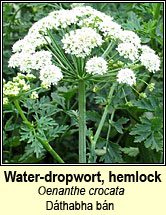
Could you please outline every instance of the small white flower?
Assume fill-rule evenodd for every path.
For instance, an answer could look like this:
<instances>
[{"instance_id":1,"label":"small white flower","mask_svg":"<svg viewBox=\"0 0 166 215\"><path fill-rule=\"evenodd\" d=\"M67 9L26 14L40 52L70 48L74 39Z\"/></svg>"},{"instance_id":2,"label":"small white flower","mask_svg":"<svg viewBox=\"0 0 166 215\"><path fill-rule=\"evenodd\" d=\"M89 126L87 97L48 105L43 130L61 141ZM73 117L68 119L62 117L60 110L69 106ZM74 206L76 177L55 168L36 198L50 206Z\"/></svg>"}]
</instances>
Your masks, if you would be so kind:
<instances>
[{"instance_id":1,"label":"small white flower","mask_svg":"<svg viewBox=\"0 0 166 215\"><path fill-rule=\"evenodd\" d=\"M111 20L113 19L112 18L108 16L99 24L99 29L102 33L103 31L104 36L112 37L110 38L112 39L116 39L118 38L121 31L121 26L115 22Z\"/></svg>"},{"instance_id":2,"label":"small white flower","mask_svg":"<svg viewBox=\"0 0 166 215\"><path fill-rule=\"evenodd\" d=\"M64 44L63 48L64 48L66 53L70 54L75 55L78 57L82 57L83 58L89 55L90 54L92 49L98 46L102 45L103 40L102 39L102 38L96 31L91 28L87 28L85 27L81 29L77 29L76 31L72 31L68 34L65 34L65 35L62 40L63 44Z\"/></svg>"},{"instance_id":3,"label":"small white flower","mask_svg":"<svg viewBox=\"0 0 166 215\"><path fill-rule=\"evenodd\" d=\"M14 83L10 81L8 81L4 86L3 90L3 94L6 96L10 96L14 97L19 95L21 88L20 90L19 83L15 82L17 83Z\"/></svg>"},{"instance_id":4,"label":"small white flower","mask_svg":"<svg viewBox=\"0 0 166 215\"><path fill-rule=\"evenodd\" d=\"M36 70L40 70L41 69L47 65L51 65L52 64L51 60L52 56L50 52L48 51L46 51L42 50L44 51L40 51L33 53L35 54L31 53L23 52L13 54L9 60L9 67L14 67L12 68L19 67L20 71L24 73L29 73L33 70L32 69Z\"/></svg>"},{"instance_id":5,"label":"small white flower","mask_svg":"<svg viewBox=\"0 0 166 215\"><path fill-rule=\"evenodd\" d=\"M31 72L32 66L33 55L30 53L25 53L19 52L21 53L16 53L11 56L8 63L9 63L8 66L14 68L19 67L21 72Z\"/></svg>"},{"instance_id":6,"label":"small white flower","mask_svg":"<svg viewBox=\"0 0 166 215\"><path fill-rule=\"evenodd\" d=\"M32 35L39 34L41 33L39 32L43 32L46 36L47 34L47 29L54 29L52 28L58 29L59 25L59 23L57 19L56 19L52 16L47 16L43 18L38 21L32 25L33 26L29 29L29 33L27 34L34 34Z\"/></svg>"},{"instance_id":7,"label":"small white flower","mask_svg":"<svg viewBox=\"0 0 166 215\"><path fill-rule=\"evenodd\" d=\"M134 62L135 60L139 58L138 51L137 47L131 43L126 42L124 43L120 43L118 46L117 51L118 51L120 56L124 56L124 58L128 58Z\"/></svg>"},{"instance_id":8,"label":"small white flower","mask_svg":"<svg viewBox=\"0 0 166 215\"><path fill-rule=\"evenodd\" d=\"M23 91L27 91L30 90L30 85L25 84L22 89Z\"/></svg>"},{"instance_id":9,"label":"small white flower","mask_svg":"<svg viewBox=\"0 0 166 215\"><path fill-rule=\"evenodd\" d=\"M26 84L24 79L20 79L19 76L17 76L13 78L13 82L18 83L18 86L21 87L22 87Z\"/></svg>"},{"instance_id":10,"label":"small white flower","mask_svg":"<svg viewBox=\"0 0 166 215\"><path fill-rule=\"evenodd\" d=\"M61 69L54 65L47 65L49 66L45 66L40 72L40 80L42 81L42 85L46 86L48 86L44 88L46 88L51 86L51 84L56 85L58 82L59 81L63 78L63 73L62 75Z\"/></svg>"},{"instance_id":11,"label":"small white flower","mask_svg":"<svg viewBox=\"0 0 166 215\"><path fill-rule=\"evenodd\" d=\"M51 62L52 54L48 51L46 51L42 50L44 51L39 51L34 54L33 55L32 65L32 69L39 70L48 65L50 65L53 63Z\"/></svg>"},{"instance_id":12,"label":"small white flower","mask_svg":"<svg viewBox=\"0 0 166 215\"><path fill-rule=\"evenodd\" d=\"M35 91L31 93L31 97L29 98L34 99L38 99L38 97L39 97L37 92Z\"/></svg>"},{"instance_id":13,"label":"small white flower","mask_svg":"<svg viewBox=\"0 0 166 215\"><path fill-rule=\"evenodd\" d=\"M107 67L107 62L101 57L95 57L91 58L88 62L87 60L86 67L86 71L87 73L95 75L96 74L102 75L102 74L106 73L108 68Z\"/></svg>"},{"instance_id":14,"label":"small white flower","mask_svg":"<svg viewBox=\"0 0 166 215\"><path fill-rule=\"evenodd\" d=\"M146 45L142 45L140 48L143 54L144 53L145 54L146 53L150 53L155 54L155 51L148 46Z\"/></svg>"},{"instance_id":15,"label":"small white flower","mask_svg":"<svg viewBox=\"0 0 166 215\"><path fill-rule=\"evenodd\" d=\"M22 39L23 40L19 40L14 43L12 48L13 52L21 52L25 44L25 41Z\"/></svg>"},{"instance_id":16,"label":"small white flower","mask_svg":"<svg viewBox=\"0 0 166 215\"><path fill-rule=\"evenodd\" d=\"M20 63L21 54L20 53L16 53L12 55L11 56L8 62L8 66L12 68L14 68L19 67Z\"/></svg>"},{"instance_id":17,"label":"small white flower","mask_svg":"<svg viewBox=\"0 0 166 215\"><path fill-rule=\"evenodd\" d=\"M159 71L160 69L160 61L159 57L155 54L151 52L152 53L143 53L140 57L141 64L145 66L146 68L147 69L151 72L155 73L155 71Z\"/></svg>"},{"instance_id":18,"label":"small white flower","mask_svg":"<svg viewBox=\"0 0 166 215\"><path fill-rule=\"evenodd\" d=\"M30 80L37 79L35 78L37 77L32 74L28 73L25 77L26 78L29 80Z\"/></svg>"},{"instance_id":19,"label":"small white flower","mask_svg":"<svg viewBox=\"0 0 166 215\"><path fill-rule=\"evenodd\" d=\"M4 97L3 100L3 105L8 105L9 103L9 99L6 97Z\"/></svg>"},{"instance_id":20,"label":"small white flower","mask_svg":"<svg viewBox=\"0 0 166 215\"><path fill-rule=\"evenodd\" d=\"M122 69L118 72L117 77L117 81L120 83L125 83L131 86L135 84L136 84L136 78L134 73L131 69L125 68L127 69Z\"/></svg>"},{"instance_id":21,"label":"small white flower","mask_svg":"<svg viewBox=\"0 0 166 215\"><path fill-rule=\"evenodd\" d=\"M119 39L124 42L126 42L133 43L135 46L140 47L141 40L137 34L132 31L126 30L121 30L121 32L119 34Z\"/></svg>"}]
</instances>

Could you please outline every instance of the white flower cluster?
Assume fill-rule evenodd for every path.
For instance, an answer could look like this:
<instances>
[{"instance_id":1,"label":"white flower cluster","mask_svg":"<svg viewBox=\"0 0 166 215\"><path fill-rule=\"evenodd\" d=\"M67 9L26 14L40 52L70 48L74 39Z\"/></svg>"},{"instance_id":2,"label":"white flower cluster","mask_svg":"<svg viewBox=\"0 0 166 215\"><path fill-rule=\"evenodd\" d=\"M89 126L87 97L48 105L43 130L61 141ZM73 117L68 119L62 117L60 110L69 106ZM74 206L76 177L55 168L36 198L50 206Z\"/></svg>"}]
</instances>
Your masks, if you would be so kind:
<instances>
[{"instance_id":1,"label":"white flower cluster","mask_svg":"<svg viewBox=\"0 0 166 215\"><path fill-rule=\"evenodd\" d=\"M9 99L7 97L3 97L3 105L8 105L9 103Z\"/></svg>"},{"instance_id":2,"label":"white flower cluster","mask_svg":"<svg viewBox=\"0 0 166 215\"><path fill-rule=\"evenodd\" d=\"M143 53L140 57L141 64L145 66L149 71L155 73L156 70L157 72L160 68L160 61L159 57L155 54L151 53Z\"/></svg>"},{"instance_id":3,"label":"white flower cluster","mask_svg":"<svg viewBox=\"0 0 166 215\"><path fill-rule=\"evenodd\" d=\"M102 32L103 36L107 36L113 39L115 39L119 38L119 32L120 34L122 30L120 25L113 21L113 18L99 11L92 9L91 9L88 14L83 14L89 16L85 18L80 20L78 23L79 26L83 27L87 27L96 28L100 31Z\"/></svg>"},{"instance_id":4,"label":"white flower cluster","mask_svg":"<svg viewBox=\"0 0 166 215\"><path fill-rule=\"evenodd\" d=\"M63 77L61 70L61 69L54 65L47 65L49 66L45 66L40 72L40 79L42 82L42 86L43 88L47 88L51 86L51 84L56 85Z\"/></svg>"},{"instance_id":5,"label":"white flower cluster","mask_svg":"<svg viewBox=\"0 0 166 215\"><path fill-rule=\"evenodd\" d=\"M156 70L157 72L160 68L160 62L161 64L159 57L156 55L154 50L153 50L149 47L145 45L143 46L141 46L142 53L140 57L141 64L145 66L147 70L148 69L151 72L155 73Z\"/></svg>"},{"instance_id":6,"label":"white flower cluster","mask_svg":"<svg viewBox=\"0 0 166 215\"><path fill-rule=\"evenodd\" d=\"M155 51L148 46L146 45L142 45L140 48L143 54L144 52L144 54L147 53L147 54L150 53L155 54Z\"/></svg>"},{"instance_id":7,"label":"white flower cluster","mask_svg":"<svg viewBox=\"0 0 166 215\"><path fill-rule=\"evenodd\" d=\"M3 85L3 94L4 98L7 97L18 97L23 90L24 92L30 90L30 85L25 82L24 77L25 77L27 76L22 77L24 76L20 76L18 73L18 76L14 77L13 80L14 81L9 81Z\"/></svg>"},{"instance_id":8,"label":"white flower cluster","mask_svg":"<svg viewBox=\"0 0 166 215\"><path fill-rule=\"evenodd\" d=\"M76 31L72 31L68 34L65 34L65 35L62 40L63 44L64 44L63 48L64 48L66 53L70 54L75 55L78 57L82 57L83 58L87 56L91 53L91 51L93 48L101 45L103 41L101 36L94 30L92 28L88 28L84 27L85 28L74 30Z\"/></svg>"},{"instance_id":9,"label":"white flower cluster","mask_svg":"<svg viewBox=\"0 0 166 215\"><path fill-rule=\"evenodd\" d=\"M37 51L39 52L31 53L21 53L23 52L13 54L10 59L9 62L9 67L10 67L14 68L19 67L20 71L23 72L29 73L33 70L39 70L43 68L44 66L52 64L51 60L52 56L50 52L48 51Z\"/></svg>"},{"instance_id":10,"label":"white flower cluster","mask_svg":"<svg viewBox=\"0 0 166 215\"><path fill-rule=\"evenodd\" d=\"M112 39L119 39L119 35L121 34L122 30L120 25L115 22L109 19L111 18L107 17L99 26L99 30L104 33L103 34L103 35L111 38Z\"/></svg>"},{"instance_id":11,"label":"white flower cluster","mask_svg":"<svg viewBox=\"0 0 166 215\"><path fill-rule=\"evenodd\" d=\"M7 84L4 80L3 85L3 105L7 105L9 102L11 98L16 98L23 94L31 89L29 82L25 81L28 80L32 80L36 78L33 74L29 74L25 75L20 73L18 73L16 77L14 77L12 81L8 81ZM36 91L35 91L31 94L30 98L33 99L39 98L38 97L38 95Z\"/></svg>"},{"instance_id":12,"label":"white flower cluster","mask_svg":"<svg viewBox=\"0 0 166 215\"><path fill-rule=\"evenodd\" d=\"M122 42L126 42L134 44L136 47L140 47L141 40L137 34L132 31L126 30L121 30L120 35L119 33L119 38Z\"/></svg>"},{"instance_id":13,"label":"white flower cluster","mask_svg":"<svg viewBox=\"0 0 166 215\"><path fill-rule=\"evenodd\" d=\"M87 73L95 75L96 74L102 75L102 74L106 73L108 68L107 67L107 62L101 57L95 57L91 58L88 62L87 60L86 67L86 71Z\"/></svg>"},{"instance_id":14,"label":"white flower cluster","mask_svg":"<svg viewBox=\"0 0 166 215\"><path fill-rule=\"evenodd\" d=\"M32 99L38 99L39 97L37 92L35 91L33 92L32 93L30 97Z\"/></svg>"},{"instance_id":15,"label":"white flower cluster","mask_svg":"<svg viewBox=\"0 0 166 215\"><path fill-rule=\"evenodd\" d=\"M123 42L125 43L120 43L118 46L117 51L118 51L120 56L124 56L124 58L128 58L132 61L134 62L135 60L139 58L138 50L135 45L131 44L133 43Z\"/></svg>"},{"instance_id":16,"label":"white flower cluster","mask_svg":"<svg viewBox=\"0 0 166 215\"><path fill-rule=\"evenodd\" d=\"M17 97L20 93L21 88L20 87L19 83L15 82L15 83L11 81L8 81L4 86L3 92L4 96Z\"/></svg>"},{"instance_id":17,"label":"white flower cluster","mask_svg":"<svg viewBox=\"0 0 166 215\"><path fill-rule=\"evenodd\" d=\"M52 42L48 35L47 29L53 29L57 31L63 28L63 32L67 32L62 39L63 47L66 53L84 58L91 54L92 49L96 47L101 46L106 39L114 40L120 43L117 48L119 55L129 59L134 62L139 59L142 65L144 65L151 73L160 69L160 60L153 50L146 46L145 45L141 46L141 40L137 34L131 31L122 29L121 25L113 21L113 18L101 12L96 10L89 6L77 6L79 7L74 7L70 10L60 10L51 12L49 15L41 19L30 28L27 35L23 39L16 42L13 46L13 52L14 52L9 61L9 67L19 68L21 72L29 73L33 70L40 70L40 76L43 86L47 87L58 82L63 76L59 68L53 65L51 60L52 56L50 52L46 51L38 51L45 45ZM94 57L88 61L86 67L87 73L94 74L103 74L108 69L103 59ZM69 27L72 25L73 30L69 32ZM134 74L132 81L131 83L135 83ZM130 73L124 72L124 76ZM120 77L118 80L122 80Z\"/></svg>"},{"instance_id":18,"label":"white flower cluster","mask_svg":"<svg viewBox=\"0 0 166 215\"><path fill-rule=\"evenodd\" d=\"M136 78L134 73L131 69L125 68L127 69L122 69L118 72L117 77L117 81L120 83L125 83L131 86L135 84L136 84Z\"/></svg>"}]
</instances>

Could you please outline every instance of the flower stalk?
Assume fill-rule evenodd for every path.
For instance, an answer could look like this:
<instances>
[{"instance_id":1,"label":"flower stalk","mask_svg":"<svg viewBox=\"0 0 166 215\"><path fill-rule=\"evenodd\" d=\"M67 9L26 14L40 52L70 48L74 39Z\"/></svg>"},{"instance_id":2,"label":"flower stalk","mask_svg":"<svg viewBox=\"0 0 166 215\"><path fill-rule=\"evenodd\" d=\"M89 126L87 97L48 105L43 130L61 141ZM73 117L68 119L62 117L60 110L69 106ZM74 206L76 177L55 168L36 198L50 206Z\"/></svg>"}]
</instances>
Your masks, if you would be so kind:
<instances>
[{"instance_id":1,"label":"flower stalk","mask_svg":"<svg viewBox=\"0 0 166 215\"><path fill-rule=\"evenodd\" d=\"M108 98L108 102L106 106L100 122L97 130L94 137L93 148L94 150L95 148L95 146L96 144L102 129L107 115L109 110L112 99L113 94L116 84L114 83L110 90Z\"/></svg>"},{"instance_id":2,"label":"flower stalk","mask_svg":"<svg viewBox=\"0 0 166 215\"><path fill-rule=\"evenodd\" d=\"M85 87L85 82L84 80L80 80L78 83L78 92L79 108L79 163L86 163L86 104Z\"/></svg>"}]
</instances>

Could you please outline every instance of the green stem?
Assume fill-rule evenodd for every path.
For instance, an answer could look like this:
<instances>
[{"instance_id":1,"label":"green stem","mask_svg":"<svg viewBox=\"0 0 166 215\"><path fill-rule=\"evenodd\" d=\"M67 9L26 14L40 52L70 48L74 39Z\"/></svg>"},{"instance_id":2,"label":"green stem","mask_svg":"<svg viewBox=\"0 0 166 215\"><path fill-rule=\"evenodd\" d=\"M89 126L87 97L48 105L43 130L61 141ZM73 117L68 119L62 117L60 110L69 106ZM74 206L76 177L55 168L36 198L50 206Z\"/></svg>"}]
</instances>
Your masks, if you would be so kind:
<instances>
[{"instance_id":1,"label":"green stem","mask_svg":"<svg viewBox=\"0 0 166 215\"><path fill-rule=\"evenodd\" d=\"M48 152L52 155L54 159L58 161L60 163L64 163L64 162L60 156L55 152L51 146L47 141L42 139L38 137L37 138L38 140Z\"/></svg>"},{"instance_id":2,"label":"green stem","mask_svg":"<svg viewBox=\"0 0 166 215\"><path fill-rule=\"evenodd\" d=\"M111 130L111 126L115 113L115 109L113 108L110 120L109 121L109 126L107 134L107 145L108 143Z\"/></svg>"},{"instance_id":3,"label":"green stem","mask_svg":"<svg viewBox=\"0 0 166 215\"><path fill-rule=\"evenodd\" d=\"M38 140L48 152L52 155L54 159L58 161L60 163L64 163L64 162L59 155L55 152L51 146L47 141L42 139L38 137L36 137ZM28 127L33 128L33 126L27 119L20 106L18 100L15 100L13 101L22 118L24 122Z\"/></svg>"},{"instance_id":4,"label":"green stem","mask_svg":"<svg viewBox=\"0 0 166 215\"><path fill-rule=\"evenodd\" d=\"M110 52L111 52L113 45L114 42L113 42L109 43L109 44L107 48L102 55L103 58L107 57Z\"/></svg>"},{"instance_id":5,"label":"green stem","mask_svg":"<svg viewBox=\"0 0 166 215\"><path fill-rule=\"evenodd\" d=\"M100 122L97 130L94 137L94 144L95 146L98 139L100 134L105 121L107 115L110 107L110 102L111 104L112 97L115 87L116 84L114 83L110 90L108 98L108 102L106 106Z\"/></svg>"},{"instance_id":6,"label":"green stem","mask_svg":"<svg viewBox=\"0 0 166 215\"><path fill-rule=\"evenodd\" d=\"M31 124L27 119L20 106L18 100L14 100L14 103L22 118L25 124L31 125L29 124Z\"/></svg>"},{"instance_id":7,"label":"green stem","mask_svg":"<svg viewBox=\"0 0 166 215\"><path fill-rule=\"evenodd\" d=\"M78 92L79 108L79 163L86 163L86 106L85 89L85 82L84 80L80 80L78 83Z\"/></svg>"}]
</instances>

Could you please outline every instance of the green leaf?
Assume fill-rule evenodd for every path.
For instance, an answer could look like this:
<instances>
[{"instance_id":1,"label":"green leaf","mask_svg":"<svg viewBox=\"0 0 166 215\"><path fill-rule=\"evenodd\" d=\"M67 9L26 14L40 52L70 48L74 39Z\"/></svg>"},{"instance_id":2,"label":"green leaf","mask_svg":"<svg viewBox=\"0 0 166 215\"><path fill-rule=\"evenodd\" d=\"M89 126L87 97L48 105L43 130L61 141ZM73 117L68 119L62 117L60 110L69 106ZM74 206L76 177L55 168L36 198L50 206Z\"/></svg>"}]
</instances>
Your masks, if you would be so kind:
<instances>
[{"instance_id":1,"label":"green leaf","mask_svg":"<svg viewBox=\"0 0 166 215\"><path fill-rule=\"evenodd\" d=\"M107 142L107 140L104 140L106 139L100 137L97 142L96 147L98 153L99 148L100 149L104 150L103 156L99 155L102 157L100 157L100 161L104 161L104 163L116 163L122 161L122 153L120 149L120 146L118 144L111 142ZM91 133L90 135L92 135ZM107 148L106 146L107 144Z\"/></svg>"},{"instance_id":2,"label":"green leaf","mask_svg":"<svg viewBox=\"0 0 166 215\"><path fill-rule=\"evenodd\" d=\"M66 98L62 97L56 93L54 92L55 93L51 93L51 96L53 100L53 102L55 102L61 106L61 107L65 109L65 99Z\"/></svg>"},{"instance_id":3,"label":"green leaf","mask_svg":"<svg viewBox=\"0 0 166 215\"><path fill-rule=\"evenodd\" d=\"M154 131L160 130L163 126L162 118L158 117L156 117L150 120L151 122L151 130Z\"/></svg>"},{"instance_id":4,"label":"green leaf","mask_svg":"<svg viewBox=\"0 0 166 215\"><path fill-rule=\"evenodd\" d=\"M134 143L135 142L139 143L143 141L146 148L150 148L153 150L155 149L158 153L158 151L162 151L163 140L163 136L161 132L162 132L162 122L161 118L157 117L151 118L153 119L148 119L145 117L140 117L142 124L136 124L135 129L134 127L130 133L130 135L135 135Z\"/></svg>"},{"instance_id":5,"label":"green leaf","mask_svg":"<svg viewBox=\"0 0 166 215\"><path fill-rule=\"evenodd\" d=\"M132 11L131 11L128 16L128 20L126 24L123 24L123 26L127 28L129 30L140 30L141 28L139 19L138 19L136 14Z\"/></svg>"},{"instance_id":6,"label":"green leaf","mask_svg":"<svg viewBox=\"0 0 166 215\"><path fill-rule=\"evenodd\" d=\"M139 148L133 147L123 147L125 148L121 148L120 150L131 157L136 157L139 153Z\"/></svg>"},{"instance_id":7,"label":"green leaf","mask_svg":"<svg viewBox=\"0 0 166 215\"><path fill-rule=\"evenodd\" d=\"M36 163L40 161L42 158L43 160L43 158L45 154L45 150L44 148L40 150L43 150L40 152L40 156L38 158L34 157L34 148L30 145L32 144L28 144L25 148L25 152L21 157L19 160L20 163Z\"/></svg>"},{"instance_id":8,"label":"green leaf","mask_svg":"<svg viewBox=\"0 0 166 215\"><path fill-rule=\"evenodd\" d=\"M41 157L43 151L43 147L41 143L36 139L38 138L34 138L34 140L31 146L32 150L33 148L34 153L36 153L36 157L39 158Z\"/></svg>"},{"instance_id":9,"label":"green leaf","mask_svg":"<svg viewBox=\"0 0 166 215\"><path fill-rule=\"evenodd\" d=\"M12 123L13 116L12 115L9 119L8 121L7 119L7 121L4 128L5 131L9 131L10 129L10 127Z\"/></svg>"},{"instance_id":10,"label":"green leaf","mask_svg":"<svg viewBox=\"0 0 166 215\"><path fill-rule=\"evenodd\" d=\"M162 151L163 145L163 135L159 132L153 132L151 136L144 142L146 143L144 143L146 148L148 148L155 149L157 152Z\"/></svg>"},{"instance_id":11,"label":"green leaf","mask_svg":"<svg viewBox=\"0 0 166 215\"><path fill-rule=\"evenodd\" d=\"M143 99L141 100L137 100L139 101L133 100L131 101L133 105L139 108L140 109L141 109L149 111L154 111L154 109L150 102L149 103L149 99Z\"/></svg>"},{"instance_id":12,"label":"green leaf","mask_svg":"<svg viewBox=\"0 0 166 215\"><path fill-rule=\"evenodd\" d=\"M136 136L134 142L137 142L135 143L140 142L141 142L145 140L146 140L146 138L152 133L149 131L145 131L144 133L143 129L139 136Z\"/></svg>"},{"instance_id":13,"label":"green leaf","mask_svg":"<svg viewBox=\"0 0 166 215\"><path fill-rule=\"evenodd\" d=\"M98 112L94 111L87 111L86 114L86 120L89 121L90 120L91 121L98 122L99 123L101 118Z\"/></svg>"},{"instance_id":14,"label":"green leaf","mask_svg":"<svg viewBox=\"0 0 166 215\"><path fill-rule=\"evenodd\" d=\"M109 160L109 163L116 163L121 161L122 159L122 157L120 147L118 144L111 142L110 142L109 146L108 144L107 152L104 157L105 157L105 162L107 163Z\"/></svg>"},{"instance_id":15,"label":"green leaf","mask_svg":"<svg viewBox=\"0 0 166 215\"><path fill-rule=\"evenodd\" d=\"M57 89L59 90L58 91L61 93L62 91L62 96L68 101L70 101L73 96L74 96L77 91L77 88L74 88L68 89L65 87L61 87Z\"/></svg>"},{"instance_id":16,"label":"green leaf","mask_svg":"<svg viewBox=\"0 0 166 215\"><path fill-rule=\"evenodd\" d=\"M112 125L119 133L123 134L122 128L123 130L123 124L125 124L130 120L128 118L122 117L117 121L116 122L112 122Z\"/></svg>"}]
</instances>

